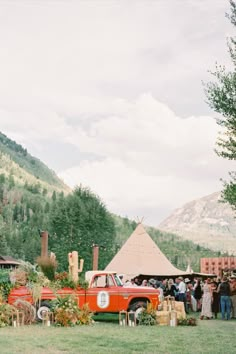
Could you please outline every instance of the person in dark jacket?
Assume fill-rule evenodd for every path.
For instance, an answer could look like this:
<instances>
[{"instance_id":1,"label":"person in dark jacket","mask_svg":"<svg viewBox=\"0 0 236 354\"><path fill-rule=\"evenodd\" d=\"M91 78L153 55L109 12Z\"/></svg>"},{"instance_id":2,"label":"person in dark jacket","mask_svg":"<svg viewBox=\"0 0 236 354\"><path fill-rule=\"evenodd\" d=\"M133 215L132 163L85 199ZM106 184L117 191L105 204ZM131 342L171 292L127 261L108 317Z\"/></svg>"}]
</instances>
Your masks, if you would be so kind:
<instances>
[{"instance_id":1,"label":"person in dark jacket","mask_svg":"<svg viewBox=\"0 0 236 354\"><path fill-rule=\"evenodd\" d=\"M202 288L200 282L200 281L198 278L193 288L193 295L197 302L197 312L200 312L201 310L201 300L203 293Z\"/></svg>"},{"instance_id":2,"label":"person in dark jacket","mask_svg":"<svg viewBox=\"0 0 236 354\"><path fill-rule=\"evenodd\" d=\"M215 282L213 282L212 285L212 298L213 296L212 305L212 312L214 315L216 319L217 317L217 315L219 311L219 304L220 300L218 290L217 292L218 284Z\"/></svg>"},{"instance_id":3,"label":"person in dark jacket","mask_svg":"<svg viewBox=\"0 0 236 354\"><path fill-rule=\"evenodd\" d=\"M223 321L225 318L225 312L226 314L226 319L229 320L230 318L231 305L230 294L230 284L229 284L227 276L223 276L222 283L219 285L218 290L220 297L221 313Z\"/></svg>"},{"instance_id":4,"label":"person in dark jacket","mask_svg":"<svg viewBox=\"0 0 236 354\"><path fill-rule=\"evenodd\" d=\"M167 283L166 297L167 296L175 297L177 292L177 289L174 283L173 279L169 279Z\"/></svg>"}]
</instances>

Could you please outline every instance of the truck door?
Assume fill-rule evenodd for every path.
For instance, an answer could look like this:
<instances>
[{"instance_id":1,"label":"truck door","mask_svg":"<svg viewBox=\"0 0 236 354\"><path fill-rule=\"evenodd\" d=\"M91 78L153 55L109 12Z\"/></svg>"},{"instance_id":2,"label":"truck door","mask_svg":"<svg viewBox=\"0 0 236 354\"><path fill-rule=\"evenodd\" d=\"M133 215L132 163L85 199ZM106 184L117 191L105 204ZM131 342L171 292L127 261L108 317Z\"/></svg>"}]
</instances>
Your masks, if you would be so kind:
<instances>
[{"instance_id":1,"label":"truck door","mask_svg":"<svg viewBox=\"0 0 236 354\"><path fill-rule=\"evenodd\" d=\"M118 312L119 306L119 290L113 278L112 274L97 274L94 278L92 282L91 286L87 291L87 301L91 310L97 312Z\"/></svg>"}]
</instances>

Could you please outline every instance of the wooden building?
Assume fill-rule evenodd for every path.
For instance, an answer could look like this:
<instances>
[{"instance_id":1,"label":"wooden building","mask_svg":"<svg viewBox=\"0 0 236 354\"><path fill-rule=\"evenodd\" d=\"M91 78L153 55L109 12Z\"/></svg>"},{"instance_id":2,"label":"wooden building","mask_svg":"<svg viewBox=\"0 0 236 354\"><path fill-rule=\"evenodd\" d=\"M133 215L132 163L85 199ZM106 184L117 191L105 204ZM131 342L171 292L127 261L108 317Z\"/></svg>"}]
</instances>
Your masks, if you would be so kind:
<instances>
[{"instance_id":1,"label":"wooden building","mask_svg":"<svg viewBox=\"0 0 236 354\"><path fill-rule=\"evenodd\" d=\"M20 262L9 256L4 256L0 255L0 268L4 269L15 268L18 266L19 266Z\"/></svg>"}]
</instances>

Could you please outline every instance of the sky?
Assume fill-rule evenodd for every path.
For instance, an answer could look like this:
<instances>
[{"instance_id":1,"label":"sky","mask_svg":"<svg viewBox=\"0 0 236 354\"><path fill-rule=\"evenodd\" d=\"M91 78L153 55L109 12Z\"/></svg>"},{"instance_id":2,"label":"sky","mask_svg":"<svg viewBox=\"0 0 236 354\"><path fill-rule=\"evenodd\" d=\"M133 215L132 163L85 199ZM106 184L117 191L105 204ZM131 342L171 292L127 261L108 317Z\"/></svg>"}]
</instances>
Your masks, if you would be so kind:
<instances>
[{"instance_id":1,"label":"sky","mask_svg":"<svg viewBox=\"0 0 236 354\"><path fill-rule=\"evenodd\" d=\"M225 15L229 8L227 0L146 0L128 1L98 0L94 1L46 0L0 0L0 131L24 146L34 156L39 158L58 174L72 188L77 185L87 186L100 197L110 211L136 220L143 217L146 224L156 226L175 209L192 200L220 190L222 186L221 178L227 178L228 171L233 169L232 163L217 156L214 151L219 129L215 119L216 115L207 105L202 82L211 80L209 70L214 70L216 62L230 66L226 43L233 30Z\"/></svg>"}]
</instances>

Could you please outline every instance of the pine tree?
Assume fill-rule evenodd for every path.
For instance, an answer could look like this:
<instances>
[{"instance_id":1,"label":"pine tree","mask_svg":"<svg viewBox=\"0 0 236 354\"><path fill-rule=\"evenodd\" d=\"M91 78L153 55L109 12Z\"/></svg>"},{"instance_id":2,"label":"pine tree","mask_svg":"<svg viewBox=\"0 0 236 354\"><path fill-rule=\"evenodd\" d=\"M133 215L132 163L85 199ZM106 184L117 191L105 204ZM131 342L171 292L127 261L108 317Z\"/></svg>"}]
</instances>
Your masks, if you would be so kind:
<instances>
[{"instance_id":1,"label":"pine tree","mask_svg":"<svg viewBox=\"0 0 236 354\"><path fill-rule=\"evenodd\" d=\"M8 255L9 249L4 233L4 221L1 215L0 216L0 255Z\"/></svg>"},{"instance_id":2,"label":"pine tree","mask_svg":"<svg viewBox=\"0 0 236 354\"><path fill-rule=\"evenodd\" d=\"M52 196L52 201L55 202L57 198L57 196L55 191L53 191Z\"/></svg>"},{"instance_id":3,"label":"pine tree","mask_svg":"<svg viewBox=\"0 0 236 354\"><path fill-rule=\"evenodd\" d=\"M51 221L49 244L51 250L56 253L57 258L59 262L59 269L67 269L68 265L67 254L73 250L78 251L79 255L85 260L84 266L85 270L91 269L92 263L92 248L93 244L98 244L100 248L99 268L103 269L108 263L113 255L112 251L115 237L115 231L114 222L111 216L99 198L92 193L87 189L79 187L71 194L66 197L60 194L56 202L53 203L50 212L50 223Z\"/></svg>"},{"instance_id":4,"label":"pine tree","mask_svg":"<svg viewBox=\"0 0 236 354\"><path fill-rule=\"evenodd\" d=\"M216 121L223 129L224 133L220 135L217 141L217 154L222 157L231 160L236 160L236 38L232 36L228 42L229 55L230 54L232 65L231 71L227 70L224 66L216 66L216 71L212 73L216 81L206 84L206 93L209 105L212 109L222 116ZM236 210L236 171L231 171L229 174L230 178L229 182L225 181L223 182L224 189L222 193L223 199L230 204L231 204L232 208ZM230 0L231 12L227 16L235 28L236 26L236 1Z\"/></svg>"},{"instance_id":5,"label":"pine tree","mask_svg":"<svg viewBox=\"0 0 236 354\"><path fill-rule=\"evenodd\" d=\"M11 190L15 185L15 183L14 178L12 174L10 174L8 182L9 184L9 189Z\"/></svg>"},{"instance_id":6,"label":"pine tree","mask_svg":"<svg viewBox=\"0 0 236 354\"><path fill-rule=\"evenodd\" d=\"M9 249L7 245L7 243L4 235L0 234L0 255L8 255Z\"/></svg>"}]
</instances>

